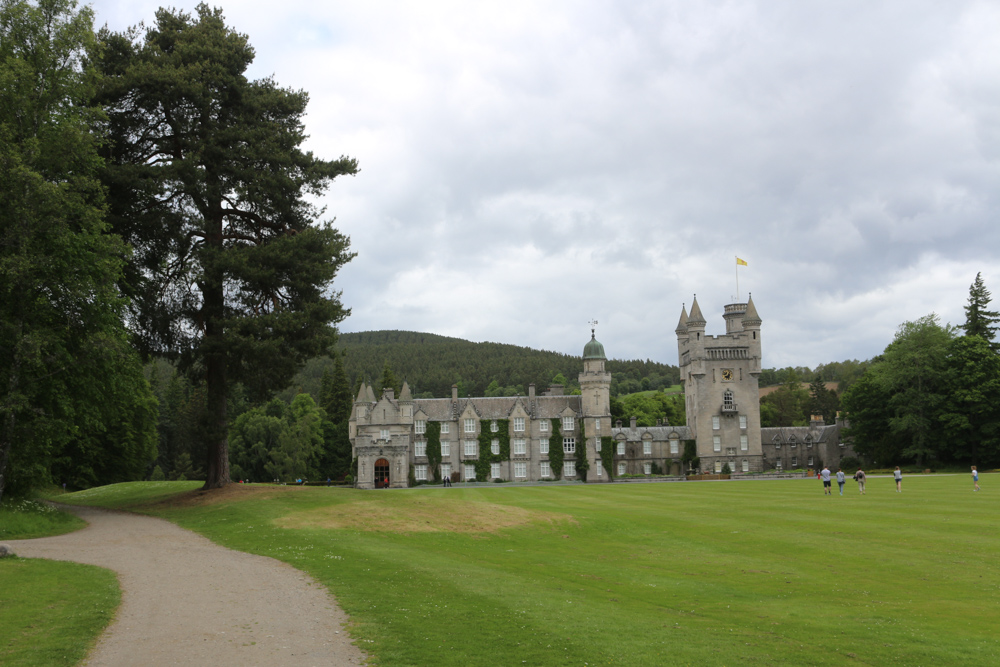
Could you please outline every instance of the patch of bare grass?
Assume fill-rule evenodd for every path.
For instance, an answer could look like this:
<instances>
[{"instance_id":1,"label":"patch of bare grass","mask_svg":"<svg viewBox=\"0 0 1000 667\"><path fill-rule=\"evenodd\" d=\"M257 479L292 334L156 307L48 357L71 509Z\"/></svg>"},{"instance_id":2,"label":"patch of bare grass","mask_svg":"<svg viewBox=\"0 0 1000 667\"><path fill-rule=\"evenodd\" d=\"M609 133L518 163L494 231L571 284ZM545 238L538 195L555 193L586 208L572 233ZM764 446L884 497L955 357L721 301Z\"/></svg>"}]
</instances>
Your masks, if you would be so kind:
<instances>
[{"instance_id":1,"label":"patch of bare grass","mask_svg":"<svg viewBox=\"0 0 1000 667\"><path fill-rule=\"evenodd\" d=\"M293 513L275 521L278 527L290 529L346 529L381 532L437 532L492 533L504 529L544 522L553 524L573 521L571 515L531 510L519 507L483 502L468 502L457 506L451 498L409 497L402 499L404 494L385 494L382 498L363 499L334 506L320 507Z\"/></svg>"}]
</instances>

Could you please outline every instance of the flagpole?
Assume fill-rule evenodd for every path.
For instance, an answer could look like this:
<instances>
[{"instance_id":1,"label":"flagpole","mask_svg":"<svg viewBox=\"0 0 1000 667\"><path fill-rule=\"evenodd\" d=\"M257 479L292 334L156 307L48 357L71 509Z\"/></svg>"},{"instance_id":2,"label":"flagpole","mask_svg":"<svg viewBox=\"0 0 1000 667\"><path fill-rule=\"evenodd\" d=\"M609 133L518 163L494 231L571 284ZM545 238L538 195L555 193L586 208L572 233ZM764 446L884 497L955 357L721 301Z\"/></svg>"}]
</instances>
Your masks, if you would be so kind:
<instances>
[{"instance_id":1,"label":"flagpole","mask_svg":"<svg viewBox=\"0 0 1000 667\"><path fill-rule=\"evenodd\" d=\"M738 268L739 264L738 260L738 256L734 256L736 260L735 264L736 278L736 301L739 302L739 296L738 275Z\"/></svg>"}]
</instances>

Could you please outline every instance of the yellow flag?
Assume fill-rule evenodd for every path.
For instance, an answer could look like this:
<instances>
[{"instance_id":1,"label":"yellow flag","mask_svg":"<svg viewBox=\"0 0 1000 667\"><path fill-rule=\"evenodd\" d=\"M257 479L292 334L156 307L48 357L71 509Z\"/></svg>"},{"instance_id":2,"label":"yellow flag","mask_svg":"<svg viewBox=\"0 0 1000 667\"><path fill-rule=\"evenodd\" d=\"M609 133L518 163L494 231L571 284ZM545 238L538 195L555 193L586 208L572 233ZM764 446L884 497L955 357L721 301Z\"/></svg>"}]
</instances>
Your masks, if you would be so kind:
<instances>
[{"instance_id":1,"label":"yellow flag","mask_svg":"<svg viewBox=\"0 0 1000 667\"><path fill-rule=\"evenodd\" d=\"M748 266L747 262L744 260L738 257L736 257L736 261L737 265L739 265Z\"/></svg>"}]
</instances>

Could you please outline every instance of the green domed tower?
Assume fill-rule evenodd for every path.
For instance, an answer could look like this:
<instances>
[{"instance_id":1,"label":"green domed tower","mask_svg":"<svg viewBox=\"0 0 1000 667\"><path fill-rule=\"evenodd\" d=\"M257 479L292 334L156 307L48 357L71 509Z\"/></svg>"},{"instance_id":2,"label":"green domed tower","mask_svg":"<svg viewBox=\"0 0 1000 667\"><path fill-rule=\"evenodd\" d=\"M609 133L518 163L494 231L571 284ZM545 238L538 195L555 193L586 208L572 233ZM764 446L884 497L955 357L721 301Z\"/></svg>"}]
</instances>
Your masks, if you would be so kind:
<instances>
[{"instance_id":1,"label":"green domed tower","mask_svg":"<svg viewBox=\"0 0 1000 667\"><path fill-rule=\"evenodd\" d=\"M584 370L579 376L581 391L581 406L586 454L589 458L590 466L587 476L587 481L610 481L609 475L600 468L602 464L599 449L601 436L611 436L610 394L611 374L605 371L606 357L604 347L596 338L595 332L592 328L592 338L584 347L583 356Z\"/></svg>"}]
</instances>

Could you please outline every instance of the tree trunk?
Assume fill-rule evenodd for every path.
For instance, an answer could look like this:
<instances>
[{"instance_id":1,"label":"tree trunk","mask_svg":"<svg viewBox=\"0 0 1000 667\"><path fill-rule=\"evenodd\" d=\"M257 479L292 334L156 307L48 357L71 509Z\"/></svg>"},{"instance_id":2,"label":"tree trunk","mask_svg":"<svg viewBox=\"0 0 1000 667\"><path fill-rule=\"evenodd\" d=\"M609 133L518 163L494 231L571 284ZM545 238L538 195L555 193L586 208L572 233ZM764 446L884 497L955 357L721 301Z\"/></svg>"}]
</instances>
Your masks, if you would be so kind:
<instances>
[{"instance_id":1,"label":"tree trunk","mask_svg":"<svg viewBox=\"0 0 1000 667\"><path fill-rule=\"evenodd\" d=\"M212 247L205 271L205 281L203 285L203 311L205 315L205 335L202 343L206 368L206 380L208 423L208 444L205 489L220 488L230 483L230 473L228 451L227 380L227 354L223 322L225 311L224 274L211 264L218 260L212 256L224 252L222 245L222 223L220 214L214 226L216 231L208 240Z\"/></svg>"}]
</instances>

